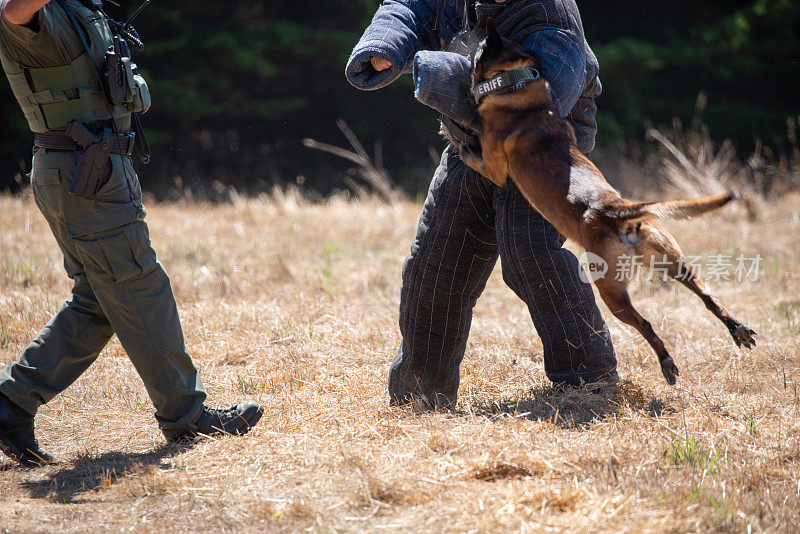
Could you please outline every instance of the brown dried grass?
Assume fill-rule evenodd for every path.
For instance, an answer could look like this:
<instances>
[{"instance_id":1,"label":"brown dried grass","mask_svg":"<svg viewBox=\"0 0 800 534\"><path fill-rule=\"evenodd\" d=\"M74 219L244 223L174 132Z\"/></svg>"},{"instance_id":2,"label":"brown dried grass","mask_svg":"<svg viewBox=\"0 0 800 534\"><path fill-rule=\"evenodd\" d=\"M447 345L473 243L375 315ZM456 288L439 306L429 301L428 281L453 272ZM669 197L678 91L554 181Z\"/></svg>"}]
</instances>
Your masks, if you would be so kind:
<instances>
[{"instance_id":1,"label":"brown dried grass","mask_svg":"<svg viewBox=\"0 0 800 534\"><path fill-rule=\"evenodd\" d=\"M713 282L714 291L733 313L759 332L759 347L750 353L736 349L724 330L693 295L675 284L652 283L640 288L633 301L664 337L682 372L678 388L667 387L651 351L637 333L606 315L617 347L623 384L615 390L563 390L551 387L543 375L541 346L524 307L494 273L478 306L464 366L459 411L440 415L388 408L386 370L400 340L396 324L401 264L412 238L419 205L335 199L312 204L291 193L214 205L185 202L149 206L153 243L171 276L181 311L189 348L205 379L210 403L223 405L251 397L267 406L264 421L245 438L209 439L191 447L166 445L156 427L146 392L116 340L78 382L38 412L37 435L61 460L56 466L24 471L4 462L0 474L0 526L12 532L367 531L581 531L636 532L742 531L788 532L800 530L800 347L800 196L775 201L753 222L737 207L694 221L668 225L689 254L739 253L764 255L766 271L758 282ZM30 198L0 197L0 360L15 360L70 290L56 246Z\"/></svg>"}]
</instances>

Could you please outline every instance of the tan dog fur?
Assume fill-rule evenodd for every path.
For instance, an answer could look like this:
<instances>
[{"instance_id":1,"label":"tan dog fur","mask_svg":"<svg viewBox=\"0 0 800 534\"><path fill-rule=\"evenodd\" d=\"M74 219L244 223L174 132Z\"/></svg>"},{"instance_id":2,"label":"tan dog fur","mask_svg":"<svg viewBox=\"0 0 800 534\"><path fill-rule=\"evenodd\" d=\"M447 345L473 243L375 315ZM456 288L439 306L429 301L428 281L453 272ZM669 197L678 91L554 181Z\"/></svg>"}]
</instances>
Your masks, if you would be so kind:
<instances>
[{"instance_id":1,"label":"tan dog fur","mask_svg":"<svg viewBox=\"0 0 800 534\"><path fill-rule=\"evenodd\" d=\"M573 128L554 111L549 82L541 78L513 92L489 93L478 106L483 126L480 134L481 154L461 146L461 158L467 165L499 186L504 186L510 178L534 208L564 235L607 262L610 275L594 281L601 296L615 317L637 329L657 353L663 374L669 384L675 384L678 370L663 343L650 324L633 308L627 289L630 278L617 279L619 257L639 256L646 265L653 258L660 263L667 259L669 275L683 284L700 297L706 306L727 328L738 346L752 348L756 344L754 331L737 321L710 295L706 286L691 268L675 240L655 219L664 218L681 219L703 214L741 197L736 192L699 199L637 204L622 198L592 162L576 148ZM487 38L480 45L475 61L473 84L478 84L503 72L521 67L538 67L536 58L517 44L501 38L490 24Z\"/></svg>"}]
</instances>

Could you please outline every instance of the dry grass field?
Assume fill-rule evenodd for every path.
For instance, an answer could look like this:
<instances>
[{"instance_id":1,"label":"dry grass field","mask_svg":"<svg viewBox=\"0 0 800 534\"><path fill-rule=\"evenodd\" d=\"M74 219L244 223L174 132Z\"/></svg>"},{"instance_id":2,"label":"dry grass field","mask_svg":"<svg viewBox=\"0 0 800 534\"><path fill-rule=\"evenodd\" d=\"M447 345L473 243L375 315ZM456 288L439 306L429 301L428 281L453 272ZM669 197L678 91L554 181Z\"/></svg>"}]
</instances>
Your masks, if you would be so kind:
<instances>
[{"instance_id":1,"label":"dry grass field","mask_svg":"<svg viewBox=\"0 0 800 534\"><path fill-rule=\"evenodd\" d=\"M411 241L420 207L410 202L349 201L339 198L313 204L289 193L214 205L184 201L148 206L153 243L173 282L190 351L202 372L212 405L227 405L249 397L266 405L263 422L245 438L206 439L193 446L166 445L154 422L152 405L117 340L112 341L89 372L37 414L39 440L59 458L56 465L26 471L5 460L0 465L0 526L6 532L299 532L546 532L799 532L800 523L800 195L773 201L753 220L738 206L693 221L667 224L689 255L762 254L758 281L711 281L714 292L736 317L759 332L758 347L750 353L736 348L726 331L691 293L675 283L639 283L633 301L662 335L682 372L678 387L667 387L652 351L635 331L606 314L618 352L621 385L607 392L553 389L543 374L541 344L522 303L503 285L498 268L479 302L463 369L458 411L442 415L388 407L387 368L398 345L397 313L401 264ZM0 197L0 361L13 361L60 305L70 288L55 243L30 197Z\"/></svg>"}]
</instances>

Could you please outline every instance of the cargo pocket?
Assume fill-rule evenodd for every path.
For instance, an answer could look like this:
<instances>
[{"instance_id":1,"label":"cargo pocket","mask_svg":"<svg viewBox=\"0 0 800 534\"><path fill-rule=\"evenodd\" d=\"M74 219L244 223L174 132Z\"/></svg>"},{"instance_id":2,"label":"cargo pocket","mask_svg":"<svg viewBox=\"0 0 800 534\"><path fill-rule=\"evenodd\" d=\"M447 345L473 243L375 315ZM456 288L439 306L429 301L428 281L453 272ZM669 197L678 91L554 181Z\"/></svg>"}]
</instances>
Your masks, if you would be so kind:
<instances>
[{"instance_id":1,"label":"cargo pocket","mask_svg":"<svg viewBox=\"0 0 800 534\"><path fill-rule=\"evenodd\" d=\"M126 238L131 248L133 258L143 271L151 269L155 264L157 260L155 251L152 248L147 224L142 221L138 221L123 228Z\"/></svg>"},{"instance_id":2,"label":"cargo pocket","mask_svg":"<svg viewBox=\"0 0 800 534\"><path fill-rule=\"evenodd\" d=\"M153 268L156 262L155 253L150 246L146 224L140 220L130 224L89 237L89 236L73 238L81 251L81 258L90 281L95 289L121 284L141 276L147 271Z\"/></svg>"},{"instance_id":3,"label":"cargo pocket","mask_svg":"<svg viewBox=\"0 0 800 534\"><path fill-rule=\"evenodd\" d=\"M33 187L53 186L57 186L61 184L60 173L58 168L54 168L52 169L47 169L37 170L31 173L31 182Z\"/></svg>"},{"instance_id":4,"label":"cargo pocket","mask_svg":"<svg viewBox=\"0 0 800 534\"><path fill-rule=\"evenodd\" d=\"M58 168L50 169L34 170L31 174L31 182L33 190L34 199L41 212L46 218L49 221L58 219L63 209L63 191L61 185L61 174Z\"/></svg>"}]
</instances>

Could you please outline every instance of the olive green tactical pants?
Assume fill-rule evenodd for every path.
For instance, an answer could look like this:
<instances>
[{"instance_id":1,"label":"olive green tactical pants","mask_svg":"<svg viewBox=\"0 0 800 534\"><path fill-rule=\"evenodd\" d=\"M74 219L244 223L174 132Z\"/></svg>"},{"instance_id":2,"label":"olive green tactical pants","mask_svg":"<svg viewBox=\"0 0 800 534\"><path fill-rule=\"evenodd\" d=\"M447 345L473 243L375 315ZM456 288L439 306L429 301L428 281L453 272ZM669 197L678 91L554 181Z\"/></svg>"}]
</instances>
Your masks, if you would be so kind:
<instances>
[{"instance_id":1,"label":"olive green tactical pants","mask_svg":"<svg viewBox=\"0 0 800 534\"><path fill-rule=\"evenodd\" d=\"M32 184L36 203L48 222L63 253L65 269L74 282L72 293L59 311L24 352L20 360L7 366L0 376L0 391L31 414L75 381L96 359L113 334L117 335L142 380L155 407L158 424L167 436L193 430L205 398L201 379L186 350L179 318L169 279L152 249L141 203L141 190L129 157L111 156L107 182L100 189L95 200L87 200L70 194L68 190L74 167L74 155L70 152L37 149L33 159Z\"/></svg>"}]
</instances>

